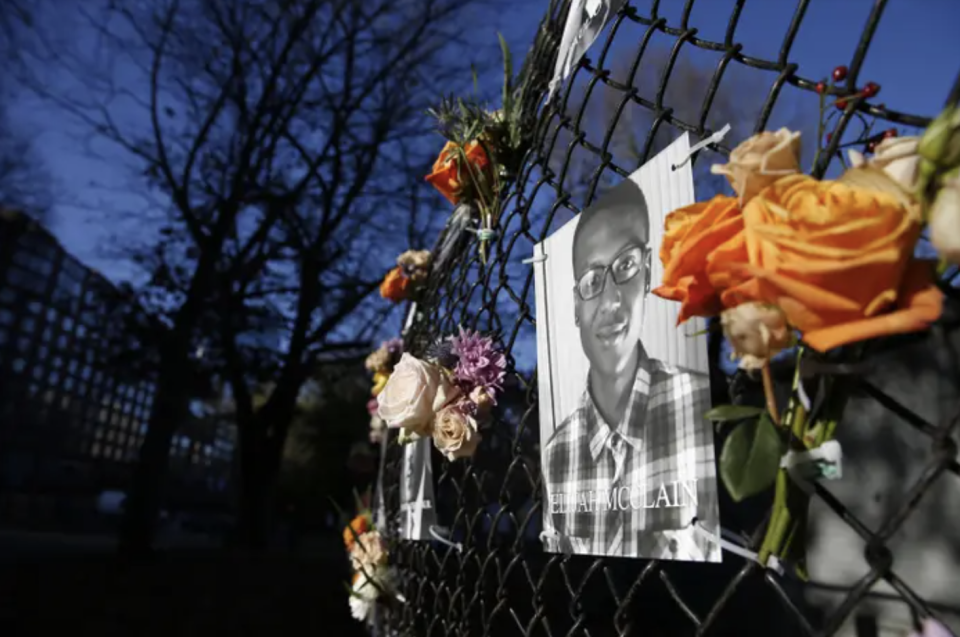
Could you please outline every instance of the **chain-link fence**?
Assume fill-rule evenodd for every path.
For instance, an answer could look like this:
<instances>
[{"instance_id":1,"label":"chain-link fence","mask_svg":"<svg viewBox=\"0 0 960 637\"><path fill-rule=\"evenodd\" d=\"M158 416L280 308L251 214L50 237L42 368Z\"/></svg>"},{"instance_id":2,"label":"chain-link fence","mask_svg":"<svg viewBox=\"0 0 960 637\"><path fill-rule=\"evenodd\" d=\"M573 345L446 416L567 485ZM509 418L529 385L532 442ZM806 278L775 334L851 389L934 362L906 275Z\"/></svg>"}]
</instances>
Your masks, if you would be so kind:
<instances>
[{"instance_id":1,"label":"chain-link fence","mask_svg":"<svg viewBox=\"0 0 960 637\"><path fill-rule=\"evenodd\" d=\"M894 560L893 539L916 516L921 499L936 491L956 504L956 356L947 350L953 376L937 390L942 409L928 411L892 396L882 379L862 378L847 413L856 410L869 427L895 419L897 428L923 436L906 468L877 487L877 502L889 495L867 524L861 513L869 484L842 496L818 484L815 506L830 512L856 544L865 564L864 572L843 586L821 585L834 596L829 604L810 593L815 585L765 571L759 565L725 552L722 566L555 555L543 552L538 538L542 509L535 359L534 271L521 262L531 256L533 247L596 198L597 191L631 173L683 131L703 140L736 115L728 140L738 141L773 126L774 108L788 101L796 127L816 131L818 118L804 120L804 105L818 105L817 83L832 69L808 69L791 51L811 2L797 1L776 59L750 57L737 30L745 1L732 2L723 40L702 40L690 19L695 6L714 0L685 1L678 20L662 16L656 0L640 10L633 2L617 12L555 100L537 111L534 140L505 203L488 263L484 266L474 250L463 250L454 264L434 273L407 339L407 348L418 355L437 337L455 332L460 325L493 334L508 353L512 372L497 422L472 460L449 463L434 454L437 518L463 546L461 551L441 543L394 541L392 554L403 575L406 604L389 610L384 623L391 634L426 636L453 635L789 635L880 634L874 615L879 603L899 603L907 618L903 633L924 616L947 617L957 609L931 601L897 572L911 563ZM874 121L910 128L925 127L930 118L894 111L855 97L827 123L824 147L811 173L818 178L837 170L839 153L852 139L868 144L872 135L859 130ZM553 1L526 61L527 97L537 110L553 71L567 6ZM887 3L877 0L859 33L852 24L847 32L857 42L844 81L829 90L837 97L854 94L862 82L861 70ZM771 499L738 506L721 494L721 517L724 527L757 546L762 535ZM908 368L912 361L944 347L924 340L928 335L879 347L889 379L929 377ZM740 373L730 376L719 368L720 338L711 336L710 348L714 403L730 403L730 394L757 394L755 383ZM384 494L389 513L398 511L401 455L394 436L389 442ZM706 148L695 170L699 200L718 187L702 169L727 154L734 144ZM948 518L932 516L923 536L906 540L941 542L958 534ZM945 317L934 330L936 338L952 344L955 296L950 290ZM824 553L828 557L847 550L849 538ZM946 101L960 100L960 77ZM819 541L829 545L835 523ZM960 571L948 560L954 584ZM748 107L747 95L759 96L755 106ZM921 580L932 572L921 567Z\"/></svg>"}]
</instances>

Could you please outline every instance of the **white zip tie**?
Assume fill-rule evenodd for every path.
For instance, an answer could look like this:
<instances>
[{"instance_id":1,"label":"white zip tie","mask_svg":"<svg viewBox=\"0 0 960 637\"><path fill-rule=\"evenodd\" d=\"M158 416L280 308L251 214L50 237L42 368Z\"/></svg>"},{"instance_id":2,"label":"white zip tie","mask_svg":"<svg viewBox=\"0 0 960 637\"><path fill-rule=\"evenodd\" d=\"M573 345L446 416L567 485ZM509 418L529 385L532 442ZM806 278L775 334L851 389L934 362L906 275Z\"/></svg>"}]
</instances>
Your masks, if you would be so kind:
<instances>
[{"instance_id":1,"label":"white zip tie","mask_svg":"<svg viewBox=\"0 0 960 637\"><path fill-rule=\"evenodd\" d=\"M545 254L537 255L523 260L521 264L530 265L546 262L548 260L548 256Z\"/></svg>"},{"instance_id":2,"label":"white zip tie","mask_svg":"<svg viewBox=\"0 0 960 637\"><path fill-rule=\"evenodd\" d=\"M785 469L797 485L810 495L813 491L811 480L822 478L829 480L834 480L842 478L842 448L839 442L834 439L823 443L817 448L802 452L788 451L781 459L780 466Z\"/></svg>"},{"instance_id":3,"label":"white zip tie","mask_svg":"<svg viewBox=\"0 0 960 637\"><path fill-rule=\"evenodd\" d=\"M427 528L429 533L433 539L458 551L458 552L462 552L462 544L451 541L441 536L439 532L442 528L435 525L431 525ZM445 528L443 532L446 532Z\"/></svg>"},{"instance_id":4,"label":"white zip tie","mask_svg":"<svg viewBox=\"0 0 960 637\"><path fill-rule=\"evenodd\" d=\"M731 126L728 122L723 128L697 143L690 148L687 155L679 164L671 165L671 170L676 170L680 168L690 161L693 155L708 145L718 143L724 139L726 135L731 130Z\"/></svg>"},{"instance_id":5,"label":"white zip tie","mask_svg":"<svg viewBox=\"0 0 960 637\"><path fill-rule=\"evenodd\" d=\"M773 571L782 577L784 574L784 569L779 559L773 555L769 556L766 564L762 564L757 553L729 540L723 539L724 534L728 537L736 537L735 534L721 528L721 538L718 539L715 535L709 532L700 525L695 517L690 524L695 532L706 540L716 543L723 549L727 551L738 555L748 560L753 561L768 569Z\"/></svg>"}]
</instances>

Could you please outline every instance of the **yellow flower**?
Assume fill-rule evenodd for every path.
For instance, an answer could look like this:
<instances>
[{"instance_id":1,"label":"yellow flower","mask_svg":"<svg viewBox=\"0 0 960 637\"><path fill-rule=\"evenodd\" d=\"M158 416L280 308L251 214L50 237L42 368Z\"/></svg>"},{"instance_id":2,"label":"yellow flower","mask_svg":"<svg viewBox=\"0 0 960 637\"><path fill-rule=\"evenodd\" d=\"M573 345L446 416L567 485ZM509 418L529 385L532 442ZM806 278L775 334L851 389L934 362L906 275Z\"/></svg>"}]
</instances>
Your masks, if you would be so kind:
<instances>
[{"instance_id":1,"label":"yellow flower","mask_svg":"<svg viewBox=\"0 0 960 637\"><path fill-rule=\"evenodd\" d=\"M374 397L378 396L385 386L391 375L383 372L378 372L374 374L373 379L374 385L371 392Z\"/></svg>"}]
</instances>

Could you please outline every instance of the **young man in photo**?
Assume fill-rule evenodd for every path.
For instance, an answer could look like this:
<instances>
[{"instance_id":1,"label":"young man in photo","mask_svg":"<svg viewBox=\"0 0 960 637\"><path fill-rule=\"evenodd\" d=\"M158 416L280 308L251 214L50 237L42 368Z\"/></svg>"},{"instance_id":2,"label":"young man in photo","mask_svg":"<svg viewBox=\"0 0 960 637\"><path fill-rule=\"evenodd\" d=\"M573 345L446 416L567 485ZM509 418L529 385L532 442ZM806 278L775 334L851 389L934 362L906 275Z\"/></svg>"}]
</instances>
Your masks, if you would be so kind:
<instances>
[{"instance_id":1,"label":"young man in photo","mask_svg":"<svg viewBox=\"0 0 960 637\"><path fill-rule=\"evenodd\" d=\"M582 554L719 562L719 549L709 537L718 531L717 487L712 426L703 416L711 405L708 375L676 368L648 356L641 339L651 273L650 221L643 191L628 179L581 214L573 240L575 313L581 344L590 366L582 399L548 440L543 451L543 472L546 484L545 535L554 550ZM698 532L691 524L695 518L708 535Z\"/></svg>"}]
</instances>

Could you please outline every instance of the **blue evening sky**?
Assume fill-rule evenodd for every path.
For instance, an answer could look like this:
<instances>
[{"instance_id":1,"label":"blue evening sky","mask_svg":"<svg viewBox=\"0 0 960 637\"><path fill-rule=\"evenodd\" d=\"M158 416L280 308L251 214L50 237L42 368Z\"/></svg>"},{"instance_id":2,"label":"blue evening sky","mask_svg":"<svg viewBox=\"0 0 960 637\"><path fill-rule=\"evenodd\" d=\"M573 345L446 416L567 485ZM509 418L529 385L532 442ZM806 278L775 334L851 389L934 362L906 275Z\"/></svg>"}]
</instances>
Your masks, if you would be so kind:
<instances>
[{"instance_id":1,"label":"blue evening sky","mask_svg":"<svg viewBox=\"0 0 960 637\"><path fill-rule=\"evenodd\" d=\"M131 277L130 266L104 252L117 242L144 227L137 225L137 213L144 205L137 174L130 174L127 155L95 140L81 139L84 131L48 106L25 99L14 112L19 124L34 133L39 150L59 181L60 196L51 228L69 251L116 282ZM879 100L892 109L930 116L939 112L960 68L960 0L890 0L861 75L861 82L873 81L883 86ZM848 64L871 7L876 3L872 0L813 0L790 57L800 65L799 73L806 77L823 77L839 64ZM747 0L735 37L746 55L775 60L796 4L795 0ZM498 55L495 47L497 30L504 32L519 64L529 47L547 2L524 0L508 11L493 11L486 26L469 25L471 39L481 44L492 43L491 55ZM699 38L721 41L734 0L697 0L690 23L699 30ZM660 11L672 26L678 26L684 0L661 0ZM780 100L787 105L796 98L809 100L813 98L788 88ZM79 28L74 36L78 45L92 41L92 35ZM103 156L102 161L93 160L88 152L91 142ZM651 0L633 0L642 14L648 10ZM613 55L631 55L618 39ZM673 38L659 37L661 44L672 44ZM600 43L587 54L595 59ZM776 110L770 126L779 125ZM741 140L726 140L732 145Z\"/></svg>"},{"instance_id":2,"label":"blue evening sky","mask_svg":"<svg viewBox=\"0 0 960 637\"><path fill-rule=\"evenodd\" d=\"M63 117L31 100L14 111L21 125L35 133L39 149L59 181L59 205L51 228L67 249L114 280L126 278L130 270L103 253L122 224L125 231L134 231L129 219L123 220L115 211L140 209L144 201L136 195L137 177L128 173L127 157L105 145L97 144L106 161L93 161L77 138L83 132ZM890 0L861 76L882 85L882 99L889 107L914 113L932 115L939 111L956 74L960 71L960 38L956 32L960 21L960 3L955 0ZM855 49L856 39L874 1L870 0L813 0L791 56L800 64L800 73L809 76L825 75L836 65L847 62ZM746 55L775 58L796 3L792 0L750 0L745 6L736 35ZM472 36L477 42L495 41L498 28L503 31L518 58L526 52L546 3L527 0L506 15L492 16L489 27L473 27ZM721 40L733 0L698 0L690 19L702 38ZM684 4L681 0L662 0L660 13L677 25ZM649 5L649 0L642 0L635 5L644 12ZM91 34L78 33L77 41L89 38Z\"/></svg>"}]
</instances>

